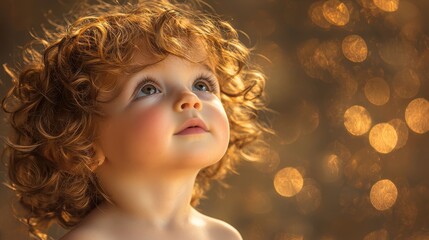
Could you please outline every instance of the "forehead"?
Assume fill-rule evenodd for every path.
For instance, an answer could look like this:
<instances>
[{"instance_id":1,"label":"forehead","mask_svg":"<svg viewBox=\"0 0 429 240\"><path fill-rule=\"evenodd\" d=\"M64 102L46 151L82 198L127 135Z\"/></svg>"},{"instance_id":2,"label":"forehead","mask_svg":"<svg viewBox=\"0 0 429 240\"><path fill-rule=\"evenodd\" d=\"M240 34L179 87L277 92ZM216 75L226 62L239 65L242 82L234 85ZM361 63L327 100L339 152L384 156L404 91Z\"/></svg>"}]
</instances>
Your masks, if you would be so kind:
<instances>
[{"instance_id":1,"label":"forehead","mask_svg":"<svg viewBox=\"0 0 429 240\"><path fill-rule=\"evenodd\" d=\"M198 38L191 38L187 39L181 38L177 41L181 44L179 49L174 48L170 49L160 49L152 45L141 43L135 45L135 53L136 53L132 59L131 64L143 66L156 64L158 62L163 60L169 54L159 54L159 52L169 52L169 53L183 58L196 63L201 63L209 66L214 71L213 67L212 58L208 54L205 43L202 39Z\"/></svg>"},{"instance_id":2,"label":"forehead","mask_svg":"<svg viewBox=\"0 0 429 240\"><path fill-rule=\"evenodd\" d=\"M161 62L171 54L174 53L168 53L163 55L157 54L142 43L134 45L134 54L126 69L122 70L120 75L111 76L107 76L103 81L113 87L112 90L108 92L101 92L97 98L102 101L108 101L113 100L120 95L124 88L133 83L129 82L132 75L145 69L155 65ZM190 45L186 46L187 51L184 51L178 56L192 62L191 64L195 65L199 64L203 68L215 74L215 70L213 62L207 52L202 41L197 40L193 42L188 41Z\"/></svg>"}]
</instances>

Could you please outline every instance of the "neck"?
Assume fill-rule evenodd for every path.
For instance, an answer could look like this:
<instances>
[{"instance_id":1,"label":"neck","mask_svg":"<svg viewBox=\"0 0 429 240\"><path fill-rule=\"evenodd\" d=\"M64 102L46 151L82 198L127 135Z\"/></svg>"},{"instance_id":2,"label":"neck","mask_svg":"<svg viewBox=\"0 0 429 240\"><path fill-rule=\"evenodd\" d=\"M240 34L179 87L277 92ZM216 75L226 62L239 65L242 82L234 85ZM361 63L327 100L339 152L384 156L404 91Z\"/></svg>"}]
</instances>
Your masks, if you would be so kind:
<instances>
[{"instance_id":1,"label":"neck","mask_svg":"<svg viewBox=\"0 0 429 240\"><path fill-rule=\"evenodd\" d=\"M106 189L111 197L112 203L106 202L99 209L114 214L116 219L122 219L144 225L159 229L182 226L193 221L192 216L193 209L190 204L195 180L197 173L165 177L145 176L145 178L137 180L129 178L113 179L109 184L109 189Z\"/></svg>"}]
</instances>

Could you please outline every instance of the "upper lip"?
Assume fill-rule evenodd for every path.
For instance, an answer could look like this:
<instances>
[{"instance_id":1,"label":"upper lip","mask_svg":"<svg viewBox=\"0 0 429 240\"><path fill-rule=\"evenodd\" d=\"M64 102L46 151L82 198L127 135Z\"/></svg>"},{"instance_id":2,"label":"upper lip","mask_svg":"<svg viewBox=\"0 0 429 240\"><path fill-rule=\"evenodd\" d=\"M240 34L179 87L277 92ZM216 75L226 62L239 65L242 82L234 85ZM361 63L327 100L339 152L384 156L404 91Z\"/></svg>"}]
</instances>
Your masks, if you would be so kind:
<instances>
[{"instance_id":1,"label":"upper lip","mask_svg":"<svg viewBox=\"0 0 429 240\"><path fill-rule=\"evenodd\" d=\"M175 135L186 129L190 127L199 127L205 130L205 131L209 131L208 130L205 124L201 119L197 118L190 118L182 124L182 125L179 129L175 134Z\"/></svg>"}]
</instances>

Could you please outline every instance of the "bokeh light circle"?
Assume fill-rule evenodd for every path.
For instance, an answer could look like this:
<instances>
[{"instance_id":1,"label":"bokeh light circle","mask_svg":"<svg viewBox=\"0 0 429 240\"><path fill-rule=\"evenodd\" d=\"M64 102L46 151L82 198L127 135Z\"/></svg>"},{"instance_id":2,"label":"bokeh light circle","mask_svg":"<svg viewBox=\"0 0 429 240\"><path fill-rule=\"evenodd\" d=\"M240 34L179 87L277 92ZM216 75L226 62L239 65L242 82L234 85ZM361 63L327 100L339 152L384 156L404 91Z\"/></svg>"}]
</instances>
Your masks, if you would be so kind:
<instances>
[{"instance_id":1,"label":"bokeh light circle","mask_svg":"<svg viewBox=\"0 0 429 240\"><path fill-rule=\"evenodd\" d=\"M395 203L398 195L398 191L396 186L393 182L388 179L384 179L375 183L372 187L370 193L370 199L371 203L377 210L382 211L386 210L392 207Z\"/></svg>"},{"instance_id":2,"label":"bokeh light circle","mask_svg":"<svg viewBox=\"0 0 429 240\"><path fill-rule=\"evenodd\" d=\"M342 26L346 25L349 21L350 18L350 14L348 9L346 5L342 2L338 0L329 0L324 2L323 7L323 14L326 20L333 25Z\"/></svg>"},{"instance_id":3,"label":"bokeh light circle","mask_svg":"<svg viewBox=\"0 0 429 240\"><path fill-rule=\"evenodd\" d=\"M407 99L414 97L418 92L420 88L420 79L418 75L414 70L407 68L405 68L395 74L392 84L394 91L398 96L402 98Z\"/></svg>"},{"instance_id":4,"label":"bokeh light circle","mask_svg":"<svg viewBox=\"0 0 429 240\"><path fill-rule=\"evenodd\" d=\"M390 88L386 81L383 78L377 77L368 80L365 85L364 90L365 95L369 102L370 102L375 105L380 106L385 104L389 101L390 97Z\"/></svg>"},{"instance_id":5,"label":"bokeh light circle","mask_svg":"<svg viewBox=\"0 0 429 240\"><path fill-rule=\"evenodd\" d=\"M364 39L358 35L350 35L346 37L345 37L342 42L342 50L345 57L349 60L356 63L365 61L367 57L368 53L368 50L367 45Z\"/></svg>"},{"instance_id":6,"label":"bokeh light circle","mask_svg":"<svg viewBox=\"0 0 429 240\"><path fill-rule=\"evenodd\" d=\"M402 120L398 118L394 119L393 119L388 122L392 127L394 127L397 134L398 139L395 149L397 149L401 148L407 144L408 138L409 133L408 128L405 122Z\"/></svg>"},{"instance_id":7,"label":"bokeh light circle","mask_svg":"<svg viewBox=\"0 0 429 240\"><path fill-rule=\"evenodd\" d=\"M374 125L370 131L369 136L369 140L370 144L377 152L384 153L388 153L395 149L396 143L397 145L398 137L395 128L388 123L380 123L375 125Z\"/></svg>"},{"instance_id":8,"label":"bokeh light circle","mask_svg":"<svg viewBox=\"0 0 429 240\"><path fill-rule=\"evenodd\" d=\"M320 207L322 200L322 194L320 189L317 185L315 181L312 179L306 179L306 183L303 187L301 191L296 195L296 201L299 211L304 214L308 214L315 211L316 210Z\"/></svg>"},{"instance_id":9,"label":"bokeh light circle","mask_svg":"<svg viewBox=\"0 0 429 240\"><path fill-rule=\"evenodd\" d=\"M308 14L313 23L314 23L320 27L326 29L330 27L331 25L325 18L323 14L323 2L321 1L319 1L312 4L309 9Z\"/></svg>"},{"instance_id":10,"label":"bokeh light circle","mask_svg":"<svg viewBox=\"0 0 429 240\"><path fill-rule=\"evenodd\" d=\"M386 12L393 12L398 10L399 4L399 0L373 0L374 4L380 9Z\"/></svg>"},{"instance_id":11,"label":"bokeh light circle","mask_svg":"<svg viewBox=\"0 0 429 240\"><path fill-rule=\"evenodd\" d=\"M335 154L329 154L323 157L322 163L321 172L323 180L327 182L333 182L337 181L340 177L342 173L342 166L343 164L341 159Z\"/></svg>"},{"instance_id":12,"label":"bokeh light circle","mask_svg":"<svg viewBox=\"0 0 429 240\"><path fill-rule=\"evenodd\" d=\"M285 197L291 197L295 195L301 191L304 182L301 173L295 168L291 167L287 167L282 169L277 172L274 178L274 187L278 194Z\"/></svg>"},{"instance_id":13,"label":"bokeh light circle","mask_svg":"<svg viewBox=\"0 0 429 240\"><path fill-rule=\"evenodd\" d=\"M359 136L364 134L370 129L372 122L369 112L363 107L358 105L354 105L346 110L344 114L344 124L348 132L352 134L353 135Z\"/></svg>"},{"instance_id":14,"label":"bokeh light circle","mask_svg":"<svg viewBox=\"0 0 429 240\"><path fill-rule=\"evenodd\" d=\"M408 104L408 105L405 110L405 119L408 126L411 130L417 133L421 134L426 133L429 129L429 102L424 98L418 98L413 100Z\"/></svg>"}]
</instances>

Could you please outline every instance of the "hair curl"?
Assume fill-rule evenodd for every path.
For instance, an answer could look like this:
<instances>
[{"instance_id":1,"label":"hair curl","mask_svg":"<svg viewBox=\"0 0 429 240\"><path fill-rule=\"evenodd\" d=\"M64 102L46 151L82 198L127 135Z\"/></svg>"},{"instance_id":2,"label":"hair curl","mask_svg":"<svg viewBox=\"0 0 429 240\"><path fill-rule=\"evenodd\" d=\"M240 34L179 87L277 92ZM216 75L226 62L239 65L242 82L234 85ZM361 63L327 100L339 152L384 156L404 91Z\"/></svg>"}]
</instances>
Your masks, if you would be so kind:
<instances>
[{"instance_id":1,"label":"hair curl","mask_svg":"<svg viewBox=\"0 0 429 240\"><path fill-rule=\"evenodd\" d=\"M46 239L47 235L43 233L55 219L64 228L74 227L94 208L108 198L100 188L91 170L95 164L93 143L96 136L97 117L104 117L96 97L102 92L112 91L116 82L107 82L105 76L117 76L130 69L130 62L134 55L135 44L141 44L153 54L160 57L165 57L170 54L188 58L186 54L191 44L180 40L196 37L203 40L208 56L214 65L216 74L221 86L221 100L227 113L231 129L229 146L225 155L219 162L200 171L195 184L192 202L195 206L208 188L211 180L222 180L228 172L233 171L236 163L241 159L256 161L264 156L268 147L265 135L275 133L258 115L262 111L267 111L264 88L266 78L258 66L250 61L252 48L248 48L239 41L237 31L227 22L214 13L203 11L203 1L181 2L164 0L154 1L139 1L131 4L105 3L100 0L94 5L82 5L64 25L56 24L53 30L44 29L45 37L37 37L24 48L22 66L13 69L4 65L4 69L12 79L12 86L2 100L2 108L8 116L7 122L11 127L11 133L6 139L3 154L8 171L9 185L16 193L20 204L26 212L20 219L28 225L31 236L37 239Z\"/></svg>"}]
</instances>

